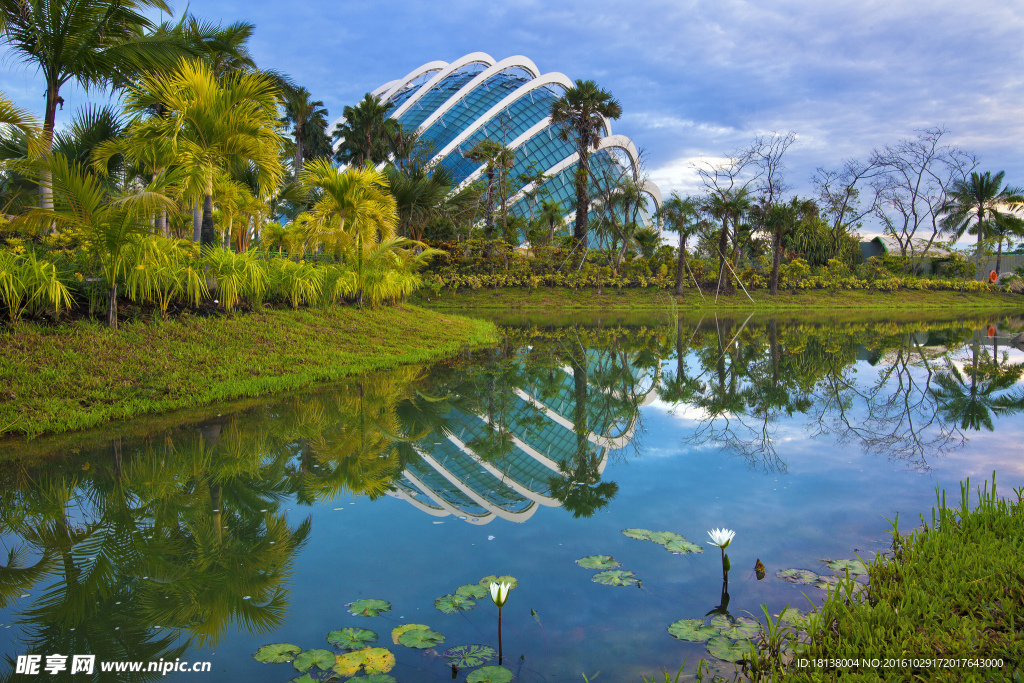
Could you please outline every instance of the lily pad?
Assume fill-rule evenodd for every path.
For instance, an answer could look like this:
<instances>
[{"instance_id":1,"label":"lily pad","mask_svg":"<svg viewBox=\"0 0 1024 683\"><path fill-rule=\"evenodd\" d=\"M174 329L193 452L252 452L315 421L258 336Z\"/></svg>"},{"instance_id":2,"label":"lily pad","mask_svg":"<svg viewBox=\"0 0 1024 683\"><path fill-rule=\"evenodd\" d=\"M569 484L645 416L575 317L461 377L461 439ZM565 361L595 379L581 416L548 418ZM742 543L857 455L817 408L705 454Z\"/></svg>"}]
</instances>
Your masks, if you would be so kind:
<instances>
[{"instance_id":1,"label":"lily pad","mask_svg":"<svg viewBox=\"0 0 1024 683\"><path fill-rule=\"evenodd\" d=\"M490 646L477 644L471 644L452 647L443 652L441 656L459 668L471 668L480 666L491 660L497 656L497 651Z\"/></svg>"},{"instance_id":2,"label":"lily pad","mask_svg":"<svg viewBox=\"0 0 1024 683\"><path fill-rule=\"evenodd\" d=\"M293 644L285 643L278 643L261 646L252 656L258 661L264 663L284 663L291 662L303 649Z\"/></svg>"},{"instance_id":3,"label":"lily pad","mask_svg":"<svg viewBox=\"0 0 1024 683\"><path fill-rule=\"evenodd\" d=\"M316 683L316 679L315 679L307 673L306 673L301 676L291 680L290 683ZM332 656L332 662L333 660L333 654Z\"/></svg>"},{"instance_id":4,"label":"lily pad","mask_svg":"<svg viewBox=\"0 0 1024 683\"><path fill-rule=\"evenodd\" d=\"M473 599L456 593L443 596L435 599L434 604L435 608L445 613L449 614L461 611L473 609L476 605Z\"/></svg>"},{"instance_id":5,"label":"lily pad","mask_svg":"<svg viewBox=\"0 0 1024 683\"><path fill-rule=\"evenodd\" d=\"M686 541L685 537L675 532L663 531L659 531L650 533L650 540L660 545L664 545L672 541Z\"/></svg>"},{"instance_id":6,"label":"lily pad","mask_svg":"<svg viewBox=\"0 0 1024 683\"><path fill-rule=\"evenodd\" d=\"M340 648L352 650L364 648L369 644L376 641L378 637L377 633L367 629L348 627L343 629L330 632L327 636L327 640L330 644Z\"/></svg>"},{"instance_id":7,"label":"lily pad","mask_svg":"<svg viewBox=\"0 0 1024 683\"><path fill-rule=\"evenodd\" d=\"M868 575L868 570L867 565L860 559L851 560L847 559L836 560L822 559L820 561L825 563L830 569L842 575L848 570L851 577Z\"/></svg>"},{"instance_id":8,"label":"lily pad","mask_svg":"<svg viewBox=\"0 0 1024 683\"><path fill-rule=\"evenodd\" d=\"M709 639L707 645L708 650L711 655L718 659L730 662L737 663L750 658L750 640L733 640L724 636L716 636Z\"/></svg>"},{"instance_id":9,"label":"lily pad","mask_svg":"<svg viewBox=\"0 0 1024 683\"><path fill-rule=\"evenodd\" d=\"M580 566L589 569L609 569L621 566L621 563L615 560L612 556L606 555L592 555L580 559L575 562Z\"/></svg>"},{"instance_id":10,"label":"lily pad","mask_svg":"<svg viewBox=\"0 0 1024 683\"><path fill-rule=\"evenodd\" d=\"M506 583L510 584L510 590L515 589L518 585L518 581L515 577L508 575L498 576L490 575L481 579L478 583L483 586L489 589L489 584L493 582L496 583Z\"/></svg>"},{"instance_id":11,"label":"lily pad","mask_svg":"<svg viewBox=\"0 0 1024 683\"><path fill-rule=\"evenodd\" d=\"M799 628L806 628L808 624L808 616L797 609L792 607L788 607L780 615L781 621L790 624Z\"/></svg>"},{"instance_id":12,"label":"lily pad","mask_svg":"<svg viewBox=\"0 0 1024 683\"><path fill-rule=\"evenodd\" d=\"M399 644L410 648L421 649L425 649L433 647L443 642L446 636L429 629L413 629L399 635Z\"/></svg>"},{"instance_id":13,"label":"lily pad","mask_svg":"<svg viewBox=\"0 0 1024 683\"><path fill-rule=\"evenodd\" d=\"M352 676L363 670L368 674L380 674L389 672L395 666L395 657L388 649L377 647L369 647L338 656L332 670L342 676Z\"/></svg>"},{"instance_id":14,"label":"lily pad","mask_svg":"<svg viewBox=\"0 0 1024 683\"><path fill-rule=\"evenodd\" d=\"M603 585L620 586L631 586L636 585L638 581L634 576L633 572L628 570L609 570L595 574L592 579L593 581Z\"/></svg>"},{"instance_id":15,"label":"lily pad","mask_svg":"<svg viewBox=\"0 0 1024 683\"><path fill-rule=\"evenodd\" d=\"M626 536L638 540L651 540L652 531L646 530L647 529L631 528L622 530L622 533Z\"/></svg>"},{"instance_id":16,"label":"lily pad","mask_svg":"<svg viewBox=\"0 0 1024 683\"><path fill-rule=\"evenodd\" d=\"M358 676L348 679L347 683L397 683L397 679L388 674L373 674L368 676Z\"/></svg>"},{"instance_id":17,"label":"lily pad","mask_svg":"<svg viewBox=\"0 0 1024 683\"><path fill-rule=\"evenodd\" d=\"M703 642L707 640L711 637L719 634L718 629L705 625L702 619L684 619L673 623L668 628L669 634L678 639L693 642Z\"/></svg>"},{"instance_id":18,"label":"lily pad","mask_svg":"<svg viewBox=\"0 0 1024 683\"><path fill-rule=\"evenodd\" d=\"M350 613L354 615L371 617L387 612L391 611L392 607L390 603L384 600L378 599L360 599L348 605Z\"/></svg>"},{"instance_id":19,"label":"lily pad","mask_svg":"<svg viewBox=\"0 0 1024 683\"><path fill-rule=\"evenodd\" d=\"M429 626L420 624L405 624L392 629L392 637L394 644L398 645L400 636L406 632L419 629L426 630L430 630Z\"/></svg>"},{"instance_id":20,"label":"lily pad","mask_svg":"<svg viewBox=\"0 0 1024 683\"><path fill-rule=\"evenodd\" d=\"M776 572L777 577L791 583L795 584L810 585L819 578L818 574L812 571L803 569L784 569Z\"/></svg>"},{"instance_id":21,"label":"lily pad","mask_svg":"<svg viewBox=\"0 0 1024 683\"><path fill-rule=\"evenodd\" d=\"M721 629L721 635L733 639L748 639L758 635L760 628L759 621L744 617L739 617L733 621L729 627Z\"/></svg>"},{"instance_id":22,"label":"lily pad","mask_svg":"<svg viewBox=\"0 0 1024 683\"><path fill-rule=\"evenodd\" d=\"M317 668L324 671L331 669L335 663L336 657L334 653L325 649L313 649L307 650L296 656L293 662L293 666L300 672L306 672L315 666Z\"/></svg>"},{"instance_id":23,"label":"lily pad","mask_svg":"<svg viewBox=\"0 0 1024 683\"><path fill-rule=\"evenodd\" d=\"M512 680L513 676L512 671L501 666L487 666L476 670L469 674L466 680L467 683L507 683Z\"/></svg>"},{"instance_id":24,"label":"lily pad","mask_svg":"<svg viewBox=\"0 0 1024 683\"><path fill-rule=\"evenodd\" d=\"M475 599L480 599L486 597L489 592L489 587L478 584L466 584L458 588L454 594Z\"/></svg>"},{"instance_id":25,"label":"lily pad","mask_svg":"<svg viewBox=\"0 0 1024 683\"><path fill-rule=\"evenodd\" d=\"M840 579L838 576L823 576L819 575L811 584L813 587L826 590L837 585Z\"/></svg>"},{"instance_id":26,"label":"lily pad","mask_svg":"<svg viewBox=\"0 0 1024 683\"><path fill-rule=\"evenodd\" d=\"M704 552L704 549L700 546L688 541L685 538L681 540L676 540L674 539L662 544L668 551L677 554L699 554Z\"/></svg>"}]
</instances>

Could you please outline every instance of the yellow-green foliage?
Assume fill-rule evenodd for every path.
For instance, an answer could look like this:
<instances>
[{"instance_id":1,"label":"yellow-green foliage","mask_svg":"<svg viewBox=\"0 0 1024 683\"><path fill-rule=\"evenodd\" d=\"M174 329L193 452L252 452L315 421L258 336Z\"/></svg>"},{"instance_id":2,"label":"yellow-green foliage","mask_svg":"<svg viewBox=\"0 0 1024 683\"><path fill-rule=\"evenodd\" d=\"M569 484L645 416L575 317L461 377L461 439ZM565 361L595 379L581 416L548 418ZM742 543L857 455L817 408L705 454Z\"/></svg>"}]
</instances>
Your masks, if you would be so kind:
<instances>
[{"instance_id":1,"label":"yellow-green foliage","mask_svg":"<svg viewBox=\"0 0 1024 683\"><path fill-rule=\"evenodd\" d=\"M37 258L34 252L14 253L0 250L0 300L7 310L10 321L18 320L27 308L39 312L46 309L52 309L54 313L59 313L61 309L72 306L72 297L66 285L62 282L54 264Z\"/></svg>"},{"instance_id":2,"label":"yellow-green foliage","mask_svg":"<svg viewBox=\"0 0 1024 683\"><path fill-rule=\"evenodd\" d=\"M244 299L261 298L268 289L269 281L266 265L259 260L254 251L237 253L221 248L208 248L203 255L203 260L208 269L210 278L216 282L218 300L228 313Z\"/></svg>"}]
</instances>

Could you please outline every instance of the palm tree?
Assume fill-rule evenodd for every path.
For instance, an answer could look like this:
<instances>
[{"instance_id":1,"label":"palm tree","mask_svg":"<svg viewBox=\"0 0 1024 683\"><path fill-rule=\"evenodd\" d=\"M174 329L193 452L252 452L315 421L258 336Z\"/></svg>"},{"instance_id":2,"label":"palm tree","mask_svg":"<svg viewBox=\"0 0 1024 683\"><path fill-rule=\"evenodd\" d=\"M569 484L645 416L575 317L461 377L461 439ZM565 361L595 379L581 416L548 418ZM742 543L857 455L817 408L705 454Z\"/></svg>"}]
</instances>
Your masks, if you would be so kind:
<instances>
[{"instance_id":1,"label":"palm tree","mask_svg":"<svg viewBox=\"0 0 1024 683\"><path fill-rule=\"evenodd\" d=\"M391 104L382 104L380 98L367 93L356 106L346 106L343 111L345 121L337 126L333 135L340 140L335 157L339 162L360 167L368 161L378 164L386 160L390 151L392 141L401 129L397 121L387 117L391 108Z\"/></svg>"},{"instance_id":2,"label":"palm tree","mask_svg":"<svg viewBox=\"0 0 1024 683\"><path fill-rule=\"evenodd\" d=\"M659 210L661 219L665 222L670 229L675 229L679 235L679 249L675 290L677 295L683 295L686 278L685 274L686 266L686 243L689 237L697 228L696 220L699 214L699 205L696 199L689 197L683 199L678 193L675 192L664 202Z\"/></svg>"},{"instance_id":3,"label":"palm tree","mask_svg":"<svg viewBox=\"0 0 1024 683\"><path fill-rule=\"evenodd\" d=\"M551 116L552 124L559 127L559 138L573 143L579 156L578 169L575 179L576 193L576 213L574 237L585 249L589 224L588 212L589 206L590 155L600 142L606 119L618 119L622 113L621 105L606 91L600 88L591 80L577 80L574 87L567 89L563 96L552 104Z\"/></svg>"},{"instance_id":4,"label":"palm tree","mask_svg":"<svg viewBox=\"0 0 1024 683\"><path fill-rule=\"evenodd\" d=\"M945 216L942 221L942 226L953 233L957 240L966 232L977 235L977 277L981 278L982 244L985 237L992 232L992 226L1008 223L1014 217L1007 209L1009 205L1024 203L1024 189L1002 185L1005 171L1001 171L993 177L989 171L984 173L972 172L968 180L956 180L948 193L948 200L943 209Z\"/></svg>"},{"instance_id":5,"label":"palm tree","mask_svg":"<svg viewBox=\"0 0 1024 683\"><path fill-rule=\"evenodd\" d=\"M939 388L931 390L946 418L963 428L979 431L983 425L989 432L994 430L992 416L1008 416L1024 411L1024 391L1017 388L1024 371L1024 363L1000 367L994 358L989 358L987 353L980 351L980 333L976 332L972 342L972 361L968 381L950 358L946 358L946 367L936 375L935 380Z\"/></svg>"},{"instance_id":6,"label":"palm tree","mask_svg":"<svg viewBox=\"0 0 1024 683\"><path fill-rule=\"evenodd\" d=\"M144 188L123 192L113 192L104 181L68 159L58 152L53 152L46 170L59 201L54 208L39 207L29 211L19 219L33 225L53 225L78 230L84 243L93 253L100 263L102 273L108 288L108 325L112 330L118 327L117 308L118 287L126 276L128 248L137 238L151 231L150 218L158 211L173 204L163 193L174 179L172 175L160 176Z\"/></svg>"},{"instance_id":7,"label":"palm tree","mask_svg":"<svg viewBox=\"0 0 1024 683\"><path fill-rule=\"evenodd\" d=\"M9 47L25 62L36 66L44 78L46 89L42 136L43 151L48 154L52 149L56 111L64 102L59 90L70 80L87 87L123 83L141 69L157 68L172 62L182 54L180 46L165 36L145 34L155 27L145 14L149 10L171 11L162 0L0 0L0 29ZM44 171L39 187L41 208L52 208L52 193Z\"/></svg>"},{"instance_id":8,"label":"palm tree","mask_svg":"<svg viewBox=\"0 0 1024 683\"><path fill-rule=\"evenodd\" d=\"M549 245L553 243L556 230L561 229L564 224L564 213L560 202L549 199L544 199L541 204L541 210L538 219L541 223L547 224L549 232L548 243Z\"/></svg>"},{"instance_id":9,"label":"palm tree","mask_svg":"<svg viewBox=\"0 0 1024 683\"><path fill-rule=\"evenodd\" d=\"M719 263L719 281L721 283L724 273L730 229L729 231L730 222L733 226L734 242L738 234L740 219L751 206L749 192L745 187L737 190L725 190L712 194L705 204L705 210L713 217L722 221L722 227L719 237L718 249Z\"/></svg>"},{"instance_id":10,"label":"palm tree","mask_svg":"<svg viewBox=\"0 0 1024 683\"><path fill-rule=\"evenodd\" d=\"M297 180L301 176L304 160L309 156L308 151L307 140L319 132L323 135L322 131L327 125L326 117L328 113L324 106L322 101L311 101L309 92L304 88L299 88L292 94L285 97L285 113L284 122L292 125L295 145L293 171Z\"/></svg>"},{"instance_id":11,"label":"palm tree","mask_svg":"<svg viewBox=\"0 0 1024 683\"><path fill-rule=\"evenodd\" d=\"M279 102L278 90L268 76L260 73L232 72L218 79L209 66L199 62L182 60L173 73L160 76L147 74L130 87L126 100L126 111L136 117L127 135L130 148L144 148L173 141L174 163L186 173L203 198L201 244L212 245L216 237L213 224L213 185L216 174L230 170L233 165L249 165L258 169L260 196L266 196L281 183L284 173L280 156L284 143L277 114ZM151 106L161 104L166 110L166 116L149 116Z\"/></svg>"},{"instance_id":12,"label":"palm tree","mask_svg":"<svg viewBox=\"0 0 1024 683\"><path fill-rule=\"evenodd\" d=\"M422 240L426 224L445 212L447 196L452 187L451 176L447 169L439 168L429 174L421 167L414 167L404 172L396 167L391 167L386 170L390 190L396 201L399 214L399 233L403 236L416 240Z\"/></svg>"}]
</instances>

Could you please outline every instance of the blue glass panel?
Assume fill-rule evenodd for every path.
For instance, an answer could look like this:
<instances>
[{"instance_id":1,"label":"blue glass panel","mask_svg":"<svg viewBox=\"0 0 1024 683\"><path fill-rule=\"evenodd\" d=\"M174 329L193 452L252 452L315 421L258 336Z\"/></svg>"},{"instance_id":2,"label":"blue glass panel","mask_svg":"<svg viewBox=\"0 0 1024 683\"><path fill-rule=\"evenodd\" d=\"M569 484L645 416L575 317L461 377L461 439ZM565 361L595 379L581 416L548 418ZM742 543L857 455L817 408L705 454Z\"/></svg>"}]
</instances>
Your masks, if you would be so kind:
<instances>
[{"instance_id":1,"label":"blue glass panel","mask_svg":"<svg viewBox=\"0 0 1024 683\"><path fill-rule=\"evenodd\" d=\"M486 69L487 65L479 63L472 63L459 68L444 78L421 97L405 112L398 119L404 128L408 130L418 128L421 123L438 109L453 95L467 83Z\"/></svg>"},{"instance_id":2,"label":"blue glass panel","mask_svg":"<svg viewBox=\"0 0 1024 683\"><path fill-rule=\"evenodd\" d=\"M435 76L440 69L434 69L416 78L393 95L386 101L392 105L392 111L397 110L429 80Z\"/></svg>"},{"instance_id":3,"label":"blue glass panel","mask_svg":"<svg viewBox=\"0 0 1024 683\"><path fill-rule=\"evenodd\" d=\"M533 78L529 73L518 67L513 67L494 74L478 85L437 119L421 136L430 142L436 150L441 150L488 110L524 83Z\"/></svg>"}]
</instances>

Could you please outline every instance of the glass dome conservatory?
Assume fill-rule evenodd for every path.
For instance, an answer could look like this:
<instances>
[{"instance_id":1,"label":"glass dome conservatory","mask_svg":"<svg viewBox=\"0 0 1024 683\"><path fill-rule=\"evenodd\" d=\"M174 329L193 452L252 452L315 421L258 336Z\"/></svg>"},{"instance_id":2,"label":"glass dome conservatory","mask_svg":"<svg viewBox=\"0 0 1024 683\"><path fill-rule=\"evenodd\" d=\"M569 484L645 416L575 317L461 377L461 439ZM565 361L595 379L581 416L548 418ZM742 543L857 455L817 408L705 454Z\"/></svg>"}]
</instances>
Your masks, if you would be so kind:
<instances>
[{"instance_id":1,"label":"glass dome conservatory","mask_svg":"<svg viewBox=\"0 0 1024 683\"><path fill-rule=\"evenodd\" d=\"M574 197L573 178L579 160L572 143L560 140L550 118L551 106L574 83L562 73L542 73L530 59L519 55L498 61L484 53L470 53L452 62L434 61L420 66L399 79L384 84L371 93L390 106L390 117L400 122L405 130L416 130L433 151L430 166L449 170L457 187L474 181L484 173L482 164L464 155L480 141L489 138L515 150L515 162L507 177L511 179L543 171L545 177L539 189L534 182L513 187L509 203L511 214L525 216L535 209L537 195L560 202L566 215L571 217L571 203ZM625 176L640 182L637 149L628 137L612 133L610 121L605 121L603 138L592 157L593 183L606 183ZM653 183L644 179L640 184L647 201L639 213L645 225L655 226L651 215L661 202L661 193Z\"/></svg>"}]
</instances>

